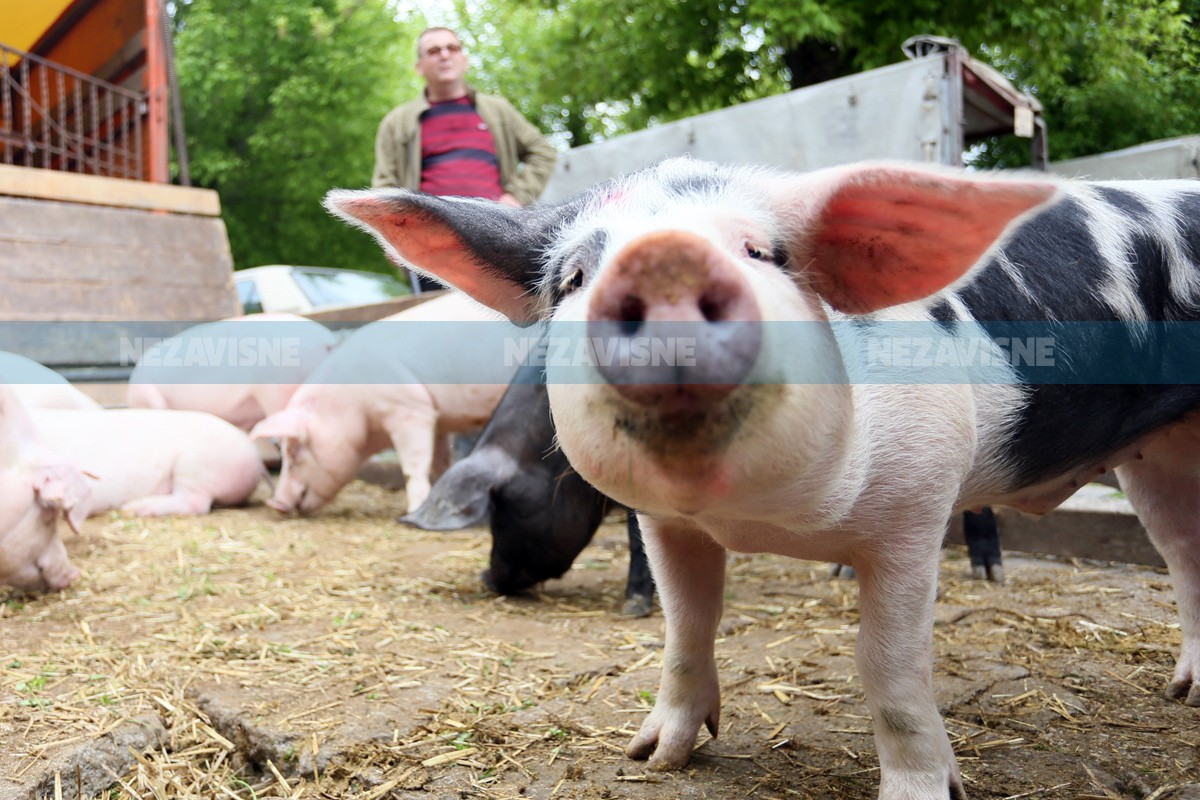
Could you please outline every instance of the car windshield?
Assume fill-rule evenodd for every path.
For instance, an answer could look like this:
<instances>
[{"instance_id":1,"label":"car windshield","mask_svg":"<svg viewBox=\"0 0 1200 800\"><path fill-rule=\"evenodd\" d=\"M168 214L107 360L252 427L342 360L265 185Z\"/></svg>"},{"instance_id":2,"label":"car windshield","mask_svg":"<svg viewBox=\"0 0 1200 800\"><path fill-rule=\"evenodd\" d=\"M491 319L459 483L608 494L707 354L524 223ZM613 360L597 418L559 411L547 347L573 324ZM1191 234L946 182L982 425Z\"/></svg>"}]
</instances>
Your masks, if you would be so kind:
<instances>
[{"instance_id":1,"label":"car windshield","mask_svg":"<svg viewBox=\"0 0 1200 800\"><path fill-rule=\"evenodd\" d=\"M236 287L245 314L262 313L263 309L261 297L256 283L252 280L237 280Z\"/></svg>"},{"instance_id":2,"label":"car windshield","mask_svg":"<svg viewBox=\"0 0 1200 800\"><path fill-rule=\"evenodd\" d=\"M379 302L411 293L409 287L396 278L382 274L351 272L312 272L294 269L293 274L297 284L317 309L329 306L356 305Z\"/></svg>"}]
</instances>

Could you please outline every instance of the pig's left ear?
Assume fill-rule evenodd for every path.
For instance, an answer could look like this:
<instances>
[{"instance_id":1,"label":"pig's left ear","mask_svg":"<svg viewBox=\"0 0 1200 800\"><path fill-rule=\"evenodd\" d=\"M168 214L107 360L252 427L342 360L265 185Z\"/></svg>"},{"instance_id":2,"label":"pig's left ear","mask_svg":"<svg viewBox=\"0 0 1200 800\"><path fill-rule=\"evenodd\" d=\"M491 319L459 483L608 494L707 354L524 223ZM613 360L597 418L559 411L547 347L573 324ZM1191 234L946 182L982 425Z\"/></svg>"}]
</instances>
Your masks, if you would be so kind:
<instances>
[{"instance_id":1,"label":"pig's left ear","mask_svg":"<svg viewBox=\"0 0 1200 800\"><path fill-rule=\"evenodd\" d=\"M388 253L396 259L457 288L518 323L537 317L536 287L540 273L539 254L543 219L531 209L519 209L484 200L461 198L445 198L398 189L358 191L336 190L327 193L324 206L332 213L373 234Z\"/></svg>"},{"instance_id":2,"label":"pig's left ear","mask_svg":"<svg viewBox=\"0 0 1200 800\"><path fill-rule=\"evenodd\" d=\"M72 530L78 533L83 522L89 515L92 504L92 492L84 474L73 466L65 464L53 464L40 469L35 476L34 488L39 504L45 508L61 511Z\"/></svg>"},{"instance_id":3,"label":"pig's left ear","mask_svg":"<svg viewBox=\"0 0 1200 800\"><path fill-rule=\"evenodd\" d=\"M790 260L812 280L815 290L834 308L849 313L864 313L929 297L964 277L1005 234L1027 215L1056 198L1060 189L1051 181L971 177L961 173L891 164L869 164L825 170L784 179L772 187L772 200L784 223Z\"/></svg>"}]
</instances>

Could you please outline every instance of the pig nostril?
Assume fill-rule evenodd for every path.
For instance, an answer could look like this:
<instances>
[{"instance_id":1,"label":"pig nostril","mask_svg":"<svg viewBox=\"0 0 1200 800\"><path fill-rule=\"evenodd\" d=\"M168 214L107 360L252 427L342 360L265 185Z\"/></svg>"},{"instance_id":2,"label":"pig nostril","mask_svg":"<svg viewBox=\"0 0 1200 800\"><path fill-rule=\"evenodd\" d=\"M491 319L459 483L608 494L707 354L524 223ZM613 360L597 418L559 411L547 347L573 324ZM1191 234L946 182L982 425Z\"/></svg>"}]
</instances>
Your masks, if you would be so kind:
<instances>
[{"instance_id":1,"label":"pig nostril","mask_svg":"<svg viewBox=\"0 0 1200 800\"><path fill-rule=\"evenodd\" d=\"M702 296L699 302L699 309L702 315L707 322L713 322L722 321L724 314L724 305L718 299L711 295L707 294Z\"/></svg>"},{"instance_id":2,"label":"pig nostril","mask_svg":"<svg viewBox=\"0 0 1200 800\"><path fill-rule=\"evenodd\" d=\"M622 301L618 310L618 320L622 335L631 335L637 332L645 320L645 303L635 296L627 296Z\"/></svg>"}]
</instances>

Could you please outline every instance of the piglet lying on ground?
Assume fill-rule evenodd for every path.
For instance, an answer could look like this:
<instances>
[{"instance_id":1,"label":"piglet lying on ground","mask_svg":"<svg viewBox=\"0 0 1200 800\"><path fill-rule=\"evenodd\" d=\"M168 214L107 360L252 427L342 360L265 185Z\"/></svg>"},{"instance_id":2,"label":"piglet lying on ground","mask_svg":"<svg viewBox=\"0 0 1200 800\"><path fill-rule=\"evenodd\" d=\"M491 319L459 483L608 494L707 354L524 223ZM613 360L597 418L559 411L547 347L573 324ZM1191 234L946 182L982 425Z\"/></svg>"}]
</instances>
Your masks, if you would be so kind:
<instances>
[{"instance_id":1,"label":"piglet lying on ground","mask_svg":"<svg viewBox=\"0 0 1200 800\"><path fill-rule=\"evenodd\" d=\"M57 372L31 359L12 353L0 352L0 383L7 384L25 408L52 408L101 409L100 404L83 392L73 386Z\"/></svg>"},{"instance_id":2,"label":"piglet lying on ground","mask_svg":"<svg viewBox=\"0 0 1200 800\"><path fill-rule=\"evenodd\" d=\"M1182 646L1168 695L1200 707L1200 387L1195 371L1200 300L1200 185L1188 181L1091 184L996 178L896 164L855 165L805 174L780 174L672 160L554 207L513 210L491 203L390 190L333 193L329 207L375 233L396 256L520 320L539 318L578 325L596 349L623 353L650 342L692 343L692 357L644 364L613 357L549 370L549 395L560 444L576 470L600 491L639 510L666 620L664 667L657 703L626 751L662 770L686 764L702 724L716 734L721 706L713 642L721 612L726 549L847 563L858 571L861 614L856 660L874 725L883 800L941 800L966 794L932 691L932 630L938 556L953 511L1002 503L1041 513L1054 507L1093 476L1112 467L1171 571L1180 614ZM1024 321L1052 344L1046 359L1017 359L1004 322Z\"/></svg>"},{"instance_id":3,"label":"piglet lying on ground","mask_svg":"<svg viewBox=\"0 0 1200 800\"><path fill-rule=\"evenodd\" d=\"M28 591L58 590L67 587L79 574L71 563L58 532L58 520L62 516L75 531L89 513L90 493L86 478L76 466L42 442L26 410L9 387L0 384L0 583Z\"/></svg>"},{"instance_id":4,"label":"piglet lying on ground","mask_svg":"<svg viewBox=\"0 0 1200 800\"><path fill-rule=\"evenodd\" d=\"M130 375L127 396L128 405L133 408L168 409L203 411L219 417L248 432L261 419L284 408L293 393L337 345L337 335L321 324L293 314L257 314L194 326L146 351ZM218 355L217 363L200 366L179 367L174 365L214 352ZM240 358L245 350L252 358Z\"/></svg>"},{"instance_id":5,"label":"piglet lying on ground","mask_svg":"<svg viewBox=\"0 0 1200 800\"><path fill-rule=\"evenodd\" d=\"M590 541L607 513L617 505L579 477L555 442L543 367L532 365L518 371L470 453L443 473L422 505L399 521L427 530L453 530L489 522L493 540L489 567L481 577L490 590L506 595L517 594L538 583L562 576ZM636 517L629 512L627 522L630 556L623 614L644 617L653 609L654 586Z\"/></svg>"},{"instance_id":6,"label":"piglet lying on ground","mask_svg":"<svg viewBox=\"0 0 1200 800\"><path fill-rule=\"evenodd\" d=\"M65 410L34 410L29 413L46 443L88 472L92 496L90 510L92 515L115 509L142 516L207 513L213 506L236 506L248 501L265 472L257 451L247 435L226 421L202 412L140 409L114 409L97 411Z\"/></svg>"},{"instance_id":7,"label":"piglet lying on ground","mask_svg":"<svg viewBox=\"0 0 1200 800\"><path fill-rule=\"evenodd\" d=\"M442 469L449 460L448 434L478 429L486 423L517 368L481 369L475 366L472 323L494 332L501 323L492 311L458 294L448 294L361 328L345 340L312 374L292 396L285 409L264 419L250 432L254 439L279 439L283 455L283 468L268 505L282 512L312 512L330 502L371 455L393 446L406 479L407 508L414 509L428 496L436 449L441 448Z\"/></svg>"}]
</instances>

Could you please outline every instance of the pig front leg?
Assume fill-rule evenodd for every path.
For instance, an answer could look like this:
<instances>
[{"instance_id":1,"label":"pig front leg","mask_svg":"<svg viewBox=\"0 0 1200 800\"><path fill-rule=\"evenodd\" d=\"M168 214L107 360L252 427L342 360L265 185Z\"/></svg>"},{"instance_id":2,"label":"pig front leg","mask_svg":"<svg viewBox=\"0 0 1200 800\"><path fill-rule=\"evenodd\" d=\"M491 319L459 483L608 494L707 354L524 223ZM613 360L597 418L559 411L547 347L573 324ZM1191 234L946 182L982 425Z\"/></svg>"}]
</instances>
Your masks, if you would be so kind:
<instances>
[{"instance_id":1,"label":"pig front leg","mask_svg":"<svg viewBox=\"0 0 1200 800\"><path fill-rule=\"evenodd\" d=\"M437 446L436 437L437 414L431 409L406 409L398 410L389 415L384 424L396 453L405 478L407 512L415 511L425 502L431 491L431 472L433 468Z\"/></svg>"},{"instance_id":2,"label":"pig front leg","mask_svg":"<svg viewBox=\"0 0 1200 800\"><path fill-rule=\"evenodd\" d=\"M856 650L856 662L873 722L881 770L879 800L962 800L966 797L957 764L934 697L932 674L932 635L941 529L940 524L919 541L889 542L886 552L867 552L854 561L859 584L861 621Z\"/></svg>"},{"instance_id":3,"label":"pig front leg","mask_svg":"<svg viewBox=\"0 0 1200 800\"><path fill-rule=\"evenodd\" d=\"M1200 707L1200 479L1194 465L1200 462L1200 434L1191 435L1183 431L1175 431L1145 450L1143 460L1136 460L1116 468L1119 482L1167 566L1171 577L1179 614L1182 643L1174 674L1165 692L1170 699L1183 699L1186 706Z\"/></svg>"},{"instance_id":4,"label":"pig front leg","mask_svg":"<svg viewBox=\"0 0 1200 800\"><path fill-rule=\"evenodd\" d=\"M726 550L702 532L684 523L673 521L655 521L639 516L646 549L657 584L666 625L662 678L655 706L624 752L633 759L649 759L651 769L666 770L682 767L689 759L702 723L716 737L720 713L720 691L713 649L722 608Z\"/></svg>"}]
</instances>

